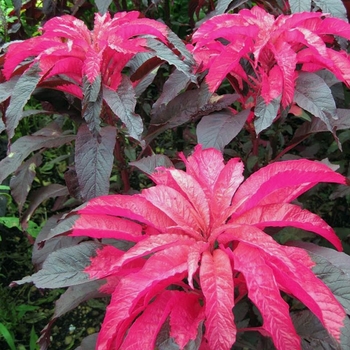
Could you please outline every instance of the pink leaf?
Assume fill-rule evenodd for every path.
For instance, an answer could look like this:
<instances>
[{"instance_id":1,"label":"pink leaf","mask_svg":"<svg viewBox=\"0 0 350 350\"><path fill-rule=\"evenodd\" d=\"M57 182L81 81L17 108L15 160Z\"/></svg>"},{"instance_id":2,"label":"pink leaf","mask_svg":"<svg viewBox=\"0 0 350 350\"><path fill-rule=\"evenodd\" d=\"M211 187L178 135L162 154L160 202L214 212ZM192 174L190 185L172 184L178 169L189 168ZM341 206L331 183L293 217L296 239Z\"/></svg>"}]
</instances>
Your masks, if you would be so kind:
<instances>
[{"instance_id":1,"label":"pink leaf","mask_svg":"<svg viewBox=\"0 0 350 350\"><path fill-rule=\"evenodd\" d=\"M232 309L234 305L233 291L233 279L230 261L226 253L219 249L215 249L213 254L207 251L203 253L200 270L200 280L201 288L205 298L205 311L206 317L205 326L206 328L205 335L212 349L223 350L230 349L236 338L236 328L234 322Z\"/></svg>"},{"instance_id":2,"label":"pink leaf","mask_svg":"<svg viewBox=\"0 0 350 350\"><path fill-rule=\"evenodd\" d=\"M170 248L155 254L147 260L144 266L140 271L123 278L117 286L107 310L102 329L99 336L96 350L105 350L110 349L113 341L116 349L120 344L126 330L131 324L134 317L147 306L145 303L151 300L156 293L157 289L162 290L167 286L177 281L179 282L185 277L187 268L187 256L191 247L183 245ZM135 309L139 300L147 295L147 301L145 300L141 309Z\"/></svg>"},{"instance_id":3,"label":"pink leaf","mask_svg":"<svg viewBox=\"0 0 350 350\"><path fill-rule=\"evenodd\" d=\"M200 231L200 218L195 210L191 205L180 193L173 189L169 187L163 185L159 185L156 187L152 187L144 190L142 194L148 201L158 208L163 212L170 218L185 230L189 229L196 233ZM196 235L198 239L201 236L197 233Z\"/></svg>"},{"instance_id":4,"label":"pink leaf","mask_svg":"<svg viewBox=\"0 0 350 350\"><path fill-rule=\"evenodd\" d=\"M275 280L273 270L266 265L265 261L260 255L259 250L248 245L241 243L237 247L233 252L235 269L239 271L244 275L248 289L248 297L258 308L263 318L263 328L271 337L277 349L301 349L300 339L295 330L289 314L289 306L282 298L280 294L279 288Z\"/></svg>"},{"instance_id":5,"label":"pink leaf","mask_svg":"<svg viewBox=\"0 0 350 350\"><path fill-rule=\"evenodd\" d=\"M142 239L142 227L138 224L131 221L116 217L104 215L98 215L91 214L87 215L80 215L79 219L75 221L70 236L87 236L95 238L110 238L130 240L131 241L136 242Z\"/></svg>"},{"instance_id":6,"label":"pink leaf","mask_svg":"<svg viewBox=\"0 0 350 350\"><path fill-rule=\"evenodd\" d=\"M131 326L120 348L122 350L149 349L155 349L155 342L158 334L170 311L171 304L172 300L175 295L175 291L164 291L151 303L147 307L144 311Z\"/></svg>"},{"instance_id":7,"label":"pink leaf","mask_svg":"<svg viewBox=\"0 0 350 350\"><path fill-rule=\"evenodd\" d=\"M177 292L173 299L173 303L170 314L170 328L171 326L170 336L174 338L180 349L182 350L190 340L195 340L197 336L200 323L204 321L204 309L201 305L201 301L200 297L196 294L192 293Z\"/></svg>"},{"instance_id":8,"label":"pink leaf","mask_svg":"<svg viewBox=\"0 0 350 350\"><path fill-rule=\"evenodd\" d=\"M87 203L79 208L78 213L85 214L102 214L116 216L121 216L132 220L136 220L156 228L156 229L163 230L170 226L176 225L174 221L157 208L141 195L135 195L131 196L123 195L111 195L109 196L102 196L91 200Z\"/></svg>"},{"instance_id":9,"label":"pink leaf","mask_svg":"<svg viewBox=\"0 0 350 350\"><path fill-rule=\"evenodd\" d=\"M193 154L186 159L183 155L181 157L184 162L186 166L186 172L198 181L198 182L202 187L208 199L211 200L212 198L214 186L220 173L224 168L223 156L222 156L221 152L215 149L208 149L202 150L201 145L197 145L194 150Z\"/></svg>"},{"instance_id":10,"label":"pink leaf","mask_svg":"<svg viewBox=\"0 0 350 350\"><path fill-rule=\"evenodd\" d=\"M232 204L232 213L241 213L257 205L277 203L284 203L289 202L295 199L300 195L315 185L320 182L331 182L345 184L347 180L341 175L336 173L327 166L320 163L302 159L303 160L296 160L273 163L252 174L240 187L235 194Z\"/></svg>"},{"instance_id":11,"label":"pink leaf","mask_svg":"<svg viewBox=\"0 0 350 350\"><path fill-rule=\"evenodd\" d=\"M264 259L268 265L273 269L276 280L285 292L297 298L313 312L319 319L331 335L340 343L341 330L344 325L344 321L347 316L344 309L327 286L319 279L315 275L311 270L298 260L293 261L294 268L287 267L277 256L272 257L270 256Z\"/></svg>"},{"instance_id":12,"label":"pink leaf","mask_svg":"<svg viewBox=\"0 0 350 350\"><path fill-rule=\"evenodd\" d=\"M323 237L332 243L338 250L342 250L341 240L336 235L333 229L323 220L319 216L301 208L295 205L281 203L283 204L272 204L261 206L257 206L245 212L239 216L230 220L230 223L235 223L255 226L262 229L266 227L275 227L292 226L316 233Z\"/></svg>"},{"instance_id":13,"label":"pink leaf","mask_svg":"<svg viewBox=\"0 0 350 350\"><path fill-rule=\"evenodd\" d=\"M196 215L197 219L200 223L202 230L205 232L209 225L210 216L209 211L209 204L207 199L199 183L191 176L185 172L180 170L174 169L168 169L162 168L157 171L153 173L151 177L154 182L158 185L162 184L171 187L175 189L182 195L192 204L193 208L197 211L198 215Z\"/></svg>"}]
</instances>

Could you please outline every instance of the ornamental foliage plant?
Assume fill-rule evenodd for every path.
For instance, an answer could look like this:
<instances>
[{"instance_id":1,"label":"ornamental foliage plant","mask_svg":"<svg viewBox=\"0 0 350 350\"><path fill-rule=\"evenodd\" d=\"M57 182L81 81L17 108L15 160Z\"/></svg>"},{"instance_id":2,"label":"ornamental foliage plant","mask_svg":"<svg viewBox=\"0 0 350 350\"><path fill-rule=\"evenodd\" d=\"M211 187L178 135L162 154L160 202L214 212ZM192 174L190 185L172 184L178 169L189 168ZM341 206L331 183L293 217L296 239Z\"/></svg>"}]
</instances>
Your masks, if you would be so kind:
<instances>
[{"instance_id":1,"label":"ornamental foliage plant","mask_svg":"<svg viewBox=\"0 0 350 350\"><path fill-rule=\"evenodd\" d=\"M112 2L96 0L97 13L87 13L78 19L78 10L67 3L61 16L48 12L37 36L7 43L1 56L0 97L1 109L0 130L7 134L8 154L0 163L0 183L13 173L10 181L11 195L18 206L21 225L25 229L30 219L35 221L39 205L51 197L55 200L33 246L33 264L37 272L11 284L34 283L36 288L67 288L56 302L54 313L38 341L41 350L49 349L51 331L56 319L91 298L105 298L107 307L100 331L85 338L78 349L213 350L246 349L350 349L350 248L344 236L340 236L321 216L321 206L309 210L311 193L327 201L333 189L320 183L338 184L332 198L341 197L349 205L349 155L350 125L349 110L350 62L348 52L350 30L341 1L335 0L331 10L323 1L188 1L155 1L147 7L145 1ZM187 25L181 22L188 5Z\"/></svg>"}]
</instances>

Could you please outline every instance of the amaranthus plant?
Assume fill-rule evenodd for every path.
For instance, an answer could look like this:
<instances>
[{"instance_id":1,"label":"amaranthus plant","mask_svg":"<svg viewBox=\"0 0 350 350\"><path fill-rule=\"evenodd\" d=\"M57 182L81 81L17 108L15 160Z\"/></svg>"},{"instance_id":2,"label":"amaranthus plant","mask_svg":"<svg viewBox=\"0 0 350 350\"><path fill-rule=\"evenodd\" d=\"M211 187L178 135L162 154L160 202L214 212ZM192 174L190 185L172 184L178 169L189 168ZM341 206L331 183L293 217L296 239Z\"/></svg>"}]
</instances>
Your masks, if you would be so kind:
<instances>
[{"instance_id":1,"label":"amaranthus plant","mask_svg":"<svg viewBox=\"0 0 350 350\"><path fill-rule=\"evenodd\" d=\"M343 244L335 232L320 216L300 207L299 197L322 181L347 185L347 179L323 163L304 159L273 162L269 154L253 166L244 166L238 152L259 156L258 148L269 143L263 137L274 132L272 125L306 113L322 123L309 132L329 130L338 141L337 130L350 128L348 110L339 111L335 102L334 85L350 85L350 62L342 41L350 38L350 25L344 21L319 12L288 13L296 7L295 0L288 7L285 0L260 1L258 6L239 11L231 1L219 0L215 9L187 39L187 46L163 23L145 18L138 12L118 12L111 17L105 4L103 14L96 14L91 31L83 21L70 15L54 18L44 23L41 36L10 44L1 58L2 70L0 89L1 113L0 130L6 131L10 145L7 157L0 162L0 181L16 171L11 181L12 194L21 212L44 149L75 143L64 178L67 185L51 184L32 200L22 219L24 225L42 198L59 196L77 200L54 206L60 212L48 220L35 242L33 260L38 272L12 284L34 283L37 288L68 288L57 301L54 315L38 340L42 350L47 350L52 326L57 318L89 298L111 296L100 332L84 341L82 347L103 350L128 349L219 349L245 348L291 350L314 347L315 342L337 349L350 345L349 302L350 258L341 252ZM51 94L52 106L39 113L54 114L53 122L30 135L22 135L11 144L19 123L34 112L26 110L30 97L56 90L67 104L63 109ZM308 237L334 246L336 250L317 246L311 243L282 241L280 231L290 226ZM201 15L200 8L214 9L213 1L190 1L190 16ZM143 182L133 175L136 185L131 187L132 167L145 170L150 179ZM230 143L233 138L245 130L252 143ZM162 142L164 152L174 156L181 147L180 159L153 154ZM259 5L279 4L274 16ZM121 177L122 186L110 189L111 177ZM155 137L170 129L179 137L175 141L168 134ZM187 143L179 126L187 123ZM241 5L251 5L250 1L240 1ZM298 136L297 125L291 132ZM197 139L192 131L197 127Z\"/></svg>"},{"instance_id":2,"label":"amaranthus plant","mask_svg":"<svg viewBox=\"0 0 350 350\"><path fill-rule=\"evenodd\" d=\"M34 158L19 169L20 165L32 152L41 151L45 148L58 147L75 140L74 164L70 167L73 174L65 178L70 195L80 200L86 200L109 192L109 180L114 164L120 172L125 192L130 189L129 176L124 155L125 137L140 144L145 122L135 112L136 98L152 81L159 66L165 62L173 65L191 80L196 80L191 71L193 60L180 39L164 24L147 18L140 18L140 12L118 12L112 19L108 12L104 15L96 14L93 30L89 30L83 21L69 15L54 18L46 22L42 29L42 35L20 42L14 42L8 48L4 58L4 66L2 72L6 81L0 85L3 117L0 121L0 132L5 130L11 139L20 120L35 113L23 110L31 96L48 90L62 91L69 102L65 110L62 95L56 102L57 94L49 100L58 106L58 113L71 116L78 130L76 135L69 135L68 130L62 131L62 121L55 122L31 135L26 135L12 144L10 156L1 161L0 182L13 172L18 170L18 181L14 180L12 188L24 186L22 190L15 192L15 200L22 208L32 182L23 182L21 174L28 172L28 165L38 163ZM36 113L51 114L57 110L36 111ZM67 194L67 188L62 188L62 194Z\"/></svg>"},{"instance_id":3,"label":"amaranthus plant","mask_svg":"<svg viewBox=\"0 0 350 350\"><path fill-rule=\"evenodd\" d=\"M193 54L201 70L208 72L205 81L210 91L216 92L224 80L228 80L235 92L239 93L240 109L252 111L247 121L251 132L255 135L267 128L277 119L290 113L298 113L296 108L290 108L296 106L321 119L329 131L333 132L333 121L338 118L336 105L324 70L329 71L338 80L350 85L350 60L346 51L338 49L337 38L350 39L350 25L343 20L318 12L305 12L275 17L262 8L255 6L251 10L243 9L237 13L218 15L204 22L193 35ZM214 134L206 131L213 123L210 116L202 119L197 130L199 141L209 146L216 146ZM232 138L228 136L237 132L233 123L231 128L220 129L228 143ZM230 115L226 114L214 116L224 122ZM231 111L232 119L236 116ZM220 120L215 122L220 125Z\"/></svg>"},{"instance_id":4,"label":"amaranthus plant","mask_svg":"<svg viewBox=\"0 0 350 350\"><path fill-rule=\"evenodd\" d=\"M83 276L92 280L106 279L107 283L100 290L113 294L97 342L97 349L153 349L156 345L160 330L168 324L169 337L182 349L191 342L197 342L201 349L230 349L236 340L237 330L232 309L246 294L259 310L263 323L252 329L270 337L277 349L301 349L301 341L293 326L288 303L281 297L281 292L298 299L316 315L334 341L342 347L349 339L349 320L344 308L331 291L311 270L316 264L305 250L296 247L279 245L264 229L268 227L292 226L314 232L331 242L338 250L342 250L341 243L330 226L316 215L290 202L319 182L346 183L346 179L323 164L306 160L287 161L271 164L257 171L244 181L242 161L234 157L225 164L221 153L214 149L203 150L197 145L193 154L187 158L181 156L186 166L186 171L170 168L159 168L150 176L156 185L134 195L113 195L95 198L76 210L71 217L61 223L70 236L86 236L96 239L114 239L110 243L97 247L96 254L91 246L81 249L74 267L69 267L70 277L59 275L58 270L65 271L70 263L66 255L59 254L45 263L41 271L16 283L33 282L39 287L80 284L87 281ZM117 242L134 243L129 249L121 249L123 244ZM88 261L86 255L92 255L88 266L84 266Z\"/></svg>"}]
</instances>

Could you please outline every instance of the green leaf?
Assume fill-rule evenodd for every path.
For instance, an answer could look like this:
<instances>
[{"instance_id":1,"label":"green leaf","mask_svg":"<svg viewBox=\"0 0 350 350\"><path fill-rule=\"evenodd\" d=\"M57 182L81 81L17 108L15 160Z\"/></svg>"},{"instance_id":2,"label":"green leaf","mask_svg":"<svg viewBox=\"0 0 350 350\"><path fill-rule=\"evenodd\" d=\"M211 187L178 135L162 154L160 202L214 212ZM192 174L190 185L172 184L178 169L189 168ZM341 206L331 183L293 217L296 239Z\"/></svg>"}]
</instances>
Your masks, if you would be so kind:
<instances>
[{"instance_id":1,"label":"green leaf","mask_svg":"<svg viewBox=\"0 0 350 350\"><path fill-rule=\"evenodd\" d=\"M0 333L3 337L9 346L11 350L16 350L15 341L14 337L13 336L9 331L6 326L2 323L0 323Z\"/></svg>"}]
</instances>

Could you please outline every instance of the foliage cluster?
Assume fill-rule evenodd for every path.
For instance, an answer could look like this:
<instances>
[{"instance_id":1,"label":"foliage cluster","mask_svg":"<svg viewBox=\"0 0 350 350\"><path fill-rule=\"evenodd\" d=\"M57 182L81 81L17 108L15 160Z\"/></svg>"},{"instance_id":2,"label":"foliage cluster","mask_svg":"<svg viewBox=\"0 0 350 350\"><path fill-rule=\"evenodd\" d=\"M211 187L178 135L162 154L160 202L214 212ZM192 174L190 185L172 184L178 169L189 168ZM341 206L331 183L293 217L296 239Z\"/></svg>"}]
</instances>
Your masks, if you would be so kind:
<instances>
[{"instance_id":1,"label":"foliage cluster","mask_svg":"<svg viewBox=\"0 0 350 350\"><path fill-rule=\"evenodd\" d=\"M0 162L0 182L8 181L11 196L17 205L20 219L14 223L35 237L32 260L37 273L13 282L13 286L31 282L38 288L68 288L56 303L55 313L38 340L41 350L49 346L50 332L56 319L86 300L110 296L101 331L86 338L81 347L85 349L226 349L247 347L254 349L317 349L323 346L346 349L350 347L350 257L341 250L348 249L328 223L316 214L300 207L304 193L323 181L340 184L331 196L349 198L349 161L341 155L349 151L350 129L349 107L350 63L348 51L350 28L342 2L337 0L330 8L325 1L193 1L157 1L96 1L97 13L92 3L70 1L17 4L6 15L2 33L6 41L0 61L0 129L8 146L8 153ZM33 219L49 199L53 199L49 217L39 223L40 233L33 232ZM341 172L327 158L321 162L317 154L336 154Z\"/></svg>"}]
</instances>

